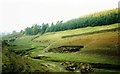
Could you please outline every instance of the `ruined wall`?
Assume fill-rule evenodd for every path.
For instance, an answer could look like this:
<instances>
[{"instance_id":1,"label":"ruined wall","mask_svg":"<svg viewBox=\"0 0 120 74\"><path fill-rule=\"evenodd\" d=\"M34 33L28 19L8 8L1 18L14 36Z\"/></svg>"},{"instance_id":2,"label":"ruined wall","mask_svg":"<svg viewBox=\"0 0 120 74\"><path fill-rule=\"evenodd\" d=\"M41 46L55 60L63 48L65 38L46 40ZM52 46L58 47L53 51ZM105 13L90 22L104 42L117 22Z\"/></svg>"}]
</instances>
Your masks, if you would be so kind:
<instances>
[{"instance_id":1,"label":"ruined wall","mask_svg":"<svg viewBox=\"0 0 120 74\"><path fill-rule=\"evenodd\" d=\"M81 51L79 50L85 46L61 46L59 47L50 49L50 50L47 51L50 52L58 52L63 53L66 52L64 53L70 52L74 52Z\"/></svg>"}]
</instances>

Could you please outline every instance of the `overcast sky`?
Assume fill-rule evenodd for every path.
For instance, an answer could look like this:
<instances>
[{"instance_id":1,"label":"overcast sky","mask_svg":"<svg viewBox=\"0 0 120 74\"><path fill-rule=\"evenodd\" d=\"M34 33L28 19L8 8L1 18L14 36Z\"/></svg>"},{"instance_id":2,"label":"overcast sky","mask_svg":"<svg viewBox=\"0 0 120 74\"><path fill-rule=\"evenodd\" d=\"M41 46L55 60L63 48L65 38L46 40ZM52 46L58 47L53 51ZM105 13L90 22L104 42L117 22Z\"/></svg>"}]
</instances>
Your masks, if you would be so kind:
<instances>
[{"instance_id":1,"label":"overcast sky","mask_svg":"<svg viewBox=\"0 0 120 74\"><path fill-rule=\"evenodd\" d=\"M60 20L66 21L71 19L80 17L80 16L96 12L104 10L112 9L113 8L117 8L118 6L118 1L120 0L0 0L0 32L10 32L14 30L19 31L27 27L32 26L32 24L40 24L44 22L46 23L50 23L54 22L55 24L58 20L62 21Z\"/></svg>"}]
</instances>

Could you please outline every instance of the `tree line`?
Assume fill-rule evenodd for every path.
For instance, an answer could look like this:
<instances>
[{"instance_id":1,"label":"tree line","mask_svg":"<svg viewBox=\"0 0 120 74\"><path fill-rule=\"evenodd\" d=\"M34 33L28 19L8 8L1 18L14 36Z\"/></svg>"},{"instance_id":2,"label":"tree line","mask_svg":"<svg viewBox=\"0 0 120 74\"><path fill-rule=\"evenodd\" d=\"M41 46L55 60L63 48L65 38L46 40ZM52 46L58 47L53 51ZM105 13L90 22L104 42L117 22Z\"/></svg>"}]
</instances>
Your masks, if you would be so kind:
<instances>
[{"instance_id":1,"label":"tree line","mask_svg":"<svg viewBox=\"0 0 120 74\"><path fill-rule=\"evenodd\" d=\"M42 26L40 25L35 24L31 27L29 27L25 28L25 29L24 33L28 35L35 35L39 33L43 34L44 32L45 34L46 30L49 26L48 24L44 24L43 22Z\"/></svg>"},{"instance_id":2,"label":"tree line","mask_svg":"<svg viewBox=\"0 0 120 74\"><path fill-rule=\"evenodd\" d=\"M43 34L47 32L55 32L59 31L70 30L78 28L82 28L90 26L94 27L95 26L110 25L108 24L120 23L120 16L119 18L120 14L118 12L118 8L110 10L109 10L93 13L95 14L90 14L86 16L82 16L82 17L70 20L66 22L60 21L58 21L58 22L54 24L55 23L48 24L47 22L46 24L44 23L41 25L35 24L31 27L27 27L24 31L25 34L30 35L34 35L39 34L37 33Z\"/></svg>"}]
</instances>

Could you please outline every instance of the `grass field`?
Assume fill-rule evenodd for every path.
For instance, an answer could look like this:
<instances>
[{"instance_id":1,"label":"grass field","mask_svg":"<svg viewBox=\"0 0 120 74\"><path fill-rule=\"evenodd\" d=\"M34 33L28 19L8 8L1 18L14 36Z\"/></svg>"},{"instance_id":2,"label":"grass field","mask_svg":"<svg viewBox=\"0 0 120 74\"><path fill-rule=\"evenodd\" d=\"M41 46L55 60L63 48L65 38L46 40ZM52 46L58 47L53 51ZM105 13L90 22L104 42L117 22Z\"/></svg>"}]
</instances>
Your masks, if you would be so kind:
<instances>
[{"instance_id":1,"label":"grass field","mask_svg":"<svg viewBox=\"0 0 120 74\"><path fill-rule=\"evenodd\" d=\"M50 42L50 43L55 41L59 39L61 39L62 36L72 35L76 34L80 34L85 33L99 31L108 29L112 29L118 27L118 24L114 24L110 25L103 26L91 27L83 28L72 30L62 31L58 32L54 32L50 33L52 32L48 33L47 33L33 40L38 41L46 41Z\"/></svg>"},{"instance_id":2,"label":"grass field","mask_svg":"<svg viewBox=\"0 0 120 74\"><path fill-rule=\"evenodd\" d=\"M16 45L8 48L18 51L16 50L25 50L29 48L35 48L29 52L29 58L35 61L42 61L43 65L49 69L50 69L51 72L65 72L68 70L65 70L63 66L60 65L60 62L67 61L85 62L88 63L96 63L107 64L116 65L120 65L119 60L119 50L118 48L120 45L118 42L119 37L118 36L118 30L106 31L102 31L105 30L114 29L118 28L118 23L114 24L103 26L89 27L85 28L81 28L73 30L69 30L57 32L46 33L42 35L27 36L25 35L22 36L17 38L15 41L16 42L9 42L10 45ZM46 51L63 45L71 45L69 46L79 45L77 46L83 45L84 47L79 52L69 53L62 53L56 52L58 53L51 52L47 52L46 54L45 50ZM31 57L36 57L41 55L49 58L38 59L34 59ZM117 71L113 70L105 70L101 69L101 70L96 69L96 73L98 71L106 72L107 71L112 72L110 71L115 72ZM61 37L65 36L69 36L72 35L72 37L64 38ZM87 34L91 32L95 32L92 34ZM78 36L74 36L74 35L79 34ZM87 33L83 35L80 35L84 33ZM99 31L99 33L96 32ZM36 66L35 69L37 66L36 64ZM58 67L59 66L61 67Z\"/></svg>"}]
</instances>

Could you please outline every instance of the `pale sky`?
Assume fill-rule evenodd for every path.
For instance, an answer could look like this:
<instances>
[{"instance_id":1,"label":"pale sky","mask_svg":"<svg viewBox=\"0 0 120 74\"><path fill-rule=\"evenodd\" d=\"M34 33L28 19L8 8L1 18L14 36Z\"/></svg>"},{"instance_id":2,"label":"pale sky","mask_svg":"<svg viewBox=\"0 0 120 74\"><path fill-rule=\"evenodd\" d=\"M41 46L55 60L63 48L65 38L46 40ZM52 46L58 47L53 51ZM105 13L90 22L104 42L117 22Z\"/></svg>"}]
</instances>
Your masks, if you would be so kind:
<instances>
[{"instance_id":1,"label":"pale sky","mask_svg":"<svg viewBox=\"0 0 120 74\"><path fill-rule=\"evenodd\" d=\"M52 23L52 22L56 23L59 19L60 22L61 20L66 21L75 18L77 18L84 15L100 11L104 10L108 10L113 8L117 8L118 6L118 1L120 0L0 0L0 32L12 32L14 30L19 31L24 28L32 26L32 24L42 24L43 22L48 23Z\"/></svg>"}]
</instances>

